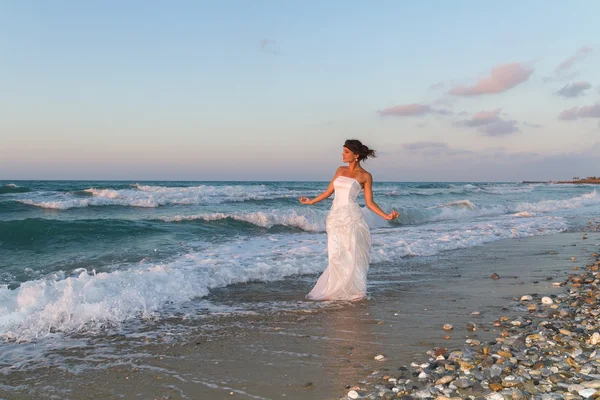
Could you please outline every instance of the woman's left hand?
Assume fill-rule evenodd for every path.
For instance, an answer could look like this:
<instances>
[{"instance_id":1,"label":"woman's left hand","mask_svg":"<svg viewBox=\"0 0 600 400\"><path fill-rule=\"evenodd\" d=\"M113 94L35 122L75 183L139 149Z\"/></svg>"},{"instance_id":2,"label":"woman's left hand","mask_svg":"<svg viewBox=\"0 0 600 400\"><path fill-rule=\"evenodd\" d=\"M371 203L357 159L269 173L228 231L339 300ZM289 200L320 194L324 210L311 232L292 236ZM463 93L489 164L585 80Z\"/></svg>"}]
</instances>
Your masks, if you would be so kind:
<instances>
[{"instance_id":1,"label":"woman's left hand","mask_svg":"<svg viewBox=\"0 0 600 400\"><path fill-rule=\"evenodd\" d=\"M395 219L399 217L400 215L397 211L393 210L388 214L386 219L390 221Z\"/></svg>"}]
</instances>

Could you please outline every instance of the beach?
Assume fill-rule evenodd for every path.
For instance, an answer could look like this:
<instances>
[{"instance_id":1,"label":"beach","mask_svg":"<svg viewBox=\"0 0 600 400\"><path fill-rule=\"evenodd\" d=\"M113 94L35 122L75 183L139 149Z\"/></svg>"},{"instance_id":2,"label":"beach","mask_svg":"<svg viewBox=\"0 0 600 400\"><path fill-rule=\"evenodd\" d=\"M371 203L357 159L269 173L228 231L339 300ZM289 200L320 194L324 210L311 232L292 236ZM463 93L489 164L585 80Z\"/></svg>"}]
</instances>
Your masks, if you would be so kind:
<instances>
[{"instance_id":1,"label":"beach","mask_svg":"<svg viewBox=\"0 0 600 400\"><path fill-rule=\"evenodd\" d=\"M563 288L552 286L552 282L563 279L592 252L599 249L600 235L591 231L584 242L581 231L556 235L504 240L426 260L414 260L413 270L435 269L437 273L421 280L418 274L403 276L387 268L386 272L370 271L370 299L361 302L327 305L321 309L263 310L264 302L301 300L300 296L310 287L310 281L299 285L295 291L280 293L278 282L258 284L264 298L247 297L257 289L248 290L245 284L232 288L235 294L230 303L256 303L241 314L208 315L204 324L179 322L180 330L145 336L142 331L135 337L120 335L97 338L73 337L74 346L53 351L49 343L42 360L14 367L27 371L20 373L4 367L0 397L9 399L28 398L172 398L230 399L234 398L279 399L338 399L355 386L368 389L385 375L394 375L400 366L427 361L426 352L434 347L461 348L467 338L483 341L495 338L500 332L490 323L501 316L515 317L523 313L512 299L526 294L557 295ZM466 330L469 322L485 327L473 332ZM207 298L216 302L222 294L216 291ZM442 326L449 323L455 327L451 332L443 331ZM373 359L380 354L385 356L384 362ZM492 272L501 279L491 279Z\"/></svg>"}]
</instances>

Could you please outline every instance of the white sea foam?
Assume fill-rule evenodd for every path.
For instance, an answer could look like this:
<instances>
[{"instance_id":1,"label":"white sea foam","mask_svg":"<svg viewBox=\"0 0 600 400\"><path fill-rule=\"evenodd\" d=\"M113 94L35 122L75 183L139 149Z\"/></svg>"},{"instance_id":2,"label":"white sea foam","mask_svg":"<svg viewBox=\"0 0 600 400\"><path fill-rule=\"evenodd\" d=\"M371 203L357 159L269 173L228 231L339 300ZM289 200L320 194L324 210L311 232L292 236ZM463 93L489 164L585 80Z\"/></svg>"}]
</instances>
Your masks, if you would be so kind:
<instances>
[{"instance_id":1,"label":"white sea foam","mask_svg":"<svg viewBox=\"0 0 600 400\"><path fill-rule=\"evenodd\" d=\"M89 188L84 190L90 197L79 197L72 193L52 192L34 193L17 200L23 203L43 208L67 210L66 209L94 206L124 206L152 208L169 205L203 205L254 200L265 200L285 198L296 198L302 195L314 195L316 191L298 191L285 188L270 188L264 185L206 185L186 187L171 187L134 185L134 189Z\"/></svg>"},{"instance_id":2,"label":"white sea foam","mask_svg":"<svg viewBox=\"0 0 600 400\"><path fill-rule=\"evenodd\" d=\"M534 203L525 202L519 204L513 209L518 212L524 211L533 212L549 212L557 210L579 208L596 205L600 204L600 196L595 188L593 191L576 197L560 200L546 200Z\"/></svg>"},{"instance_id":3,"label":"white sea foam","mask_svg":"<svg viewBox=\"0 0 600 400\"><path fill-rule=\"evenodd\" d=\"M519 217L532 217L536 216L536 214L531 212L523 211L524 212L520 212L513 214L512 215L512 216Z\"/></svg>"},{"instance_id":4,"label":"white sea foam","mask_svg":"<svg viewBox=\"0 0 600 400\"><path fill-rule=\"evenodd\" d=\"M493 220L489 219L481 222L462 223L458 228L454 223L441 222L422 226L381 230L374 231L372 235L373 244L372 253L372 262L386 261L392 262L404 256L430 256L445 251L476 246L501 239L553 234L566 230L568 226L564 218L548 216L544 217L518 220L501 217Z\"/></svg>"},{"instance_id":5,"label":"white sea foam","mask_svg":"<svg viewBox=\"0 0 600 400\"><path fill-rule=\"evenodd\" d=\"M474 210L476 207L471 201L467 200L457 200L459 201L455 201L438 206L440 208L450 208L465 209Z\"/></svg>"},{"instance_id":6,"label":"white sea foam","mask_svg":"<svg viewBox=\"0 0 600 400\"><path fill-rule=\"evenodd\" d=\"M289 211L253 212L243 213L213 213L190 215L180 215L159 217L158 219L167 222L175 222L199 220L208 221L212 221L223 220L229 218L234 220L246 222L264 228L271 228L275 226L283 226L296 227L306 231L319 232L325 231L327 212L322 210L311 210L301 211L291 210Z\"/></svg>"},{"instance_id":7,"label":"white sea foam","mask_svg":"<svg viewBox=\"0 0 600 400\"><path fill-rule=\"evenodd\" d=\"M418 208L411 208L401 211L400 223L411 225L432 222L447 221L486 217L496 217L504 215L510 215L518 217L533 217L541 213L591 206L600 204L600 197L594 190L593 192L569 199L544 201L536 203L504 204L494 204L480 207L467 199L454 201L437 206L422 209ZM269 228L276 226L287 226L294 227L311 232L324 232L326 227L327 210L302 207L298 208L274 210L269 212L259 211L255 212L213 213L186 215L165 216L157 218L166 222L176 222L196 220L212 221L230 219L246 222L260 227ZM363 207L363 212L368 224L371 229L390 227L389 223ZM393 204L386 204L385 209L393 207Z\"/></svg>"},{"instance_id":8,"label":"white sea foam","mask_svg":"<svg viewBox=\"0 0 600 400\"><path fill-rule=\"evenodd\" d=\"M131 266L125 270L97 274L85 270L74 276L65 278L60 274L54 274L46 279L24 282L16 291L0 286L0 338L16 340L28 340L54 332L77 332L94 331L108 324L112 325L135 317L150 318L166 304L179 304L194 298L205 296L211 288L221 287L234 283L256 280L265 281L278 280L290 275L313 273L321 269L325 259L323 243L315 239L290 241L281 244L275 237L256 239L248 239L207 249L201 252L191 253L164 264Z\"/></svg>"},{"instance_id":9,"label":"white sea foam","mask_svg":"<svg viewBox=\"0 0 600 400\"><path fill-rule=\"evenodd\" d=\"M135 318L153 318L161 315L161 310L208 294L211 289L253 280L264 281L280 280L287 276L320 272L326 267L326 236L322 233L295 233L240 238L180 256L162 264L124 265L112 272L96 274L92 271L80 270L75 275L67 277L60 273L45 278L26 282L16 289L9 289L6 285L0 287L0 338L11 340L28 340L46 335L52 332L93 332L107 325L114 325ZM513 238L556 233L566 228L566 221L560 217L545 217L517 219L503 217L493 220L460 224L442 222L420 226L380 229L373 230L372 263L385 261L399 262L406 255L420 256L433 255L443 251L474 246L504 238Z\"/></svg>"},{"instance_id":10,"label":"white sea foam","mask_svg":"<svg viewBox=\"0 0 600 400\"><path fill-rule=\"evenodd\" d=\"M530 193L535 190L535 186L508 186L504 185L502 186L493 186L485 187L481 188L481 192L482 191L489 194L498 195L510 195L517 194Z\"/></svg>"}]
</instances>

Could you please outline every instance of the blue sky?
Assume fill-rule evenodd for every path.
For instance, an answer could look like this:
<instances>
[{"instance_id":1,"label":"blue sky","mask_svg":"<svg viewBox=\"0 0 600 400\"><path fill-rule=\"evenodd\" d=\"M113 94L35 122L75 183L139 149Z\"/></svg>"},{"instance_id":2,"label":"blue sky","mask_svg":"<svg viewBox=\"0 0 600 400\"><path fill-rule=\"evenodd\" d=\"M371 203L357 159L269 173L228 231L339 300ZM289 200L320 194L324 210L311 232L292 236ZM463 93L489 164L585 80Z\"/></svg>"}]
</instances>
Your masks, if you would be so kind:
<instances>
[{"instance_id":1,"label":"blue sky","mask_svg":"<svg viewBox=\"0 0 600 400\"><path fill-rule=\"evenodd\" d=\"M357 138L378 151L379 157L364 164L378 180L504 181L566 179L573 176L600 175L600 38L597 27L600 3L593 1L551 1L506 2L442 1L416 2L207 1L147 2L7 1L0 7L0 179L328 180L341 161L341 146L346 138Z\"/></svg>"}]
</instances>

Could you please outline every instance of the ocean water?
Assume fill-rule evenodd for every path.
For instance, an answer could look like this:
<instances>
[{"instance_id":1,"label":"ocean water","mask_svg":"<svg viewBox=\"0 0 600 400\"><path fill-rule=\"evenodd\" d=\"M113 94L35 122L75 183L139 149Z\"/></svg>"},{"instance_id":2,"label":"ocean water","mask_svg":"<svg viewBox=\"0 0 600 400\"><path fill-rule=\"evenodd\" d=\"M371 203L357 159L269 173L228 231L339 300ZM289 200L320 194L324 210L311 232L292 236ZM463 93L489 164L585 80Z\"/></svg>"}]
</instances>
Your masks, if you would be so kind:
<instances>
[{"instance_id":1,"label":"ocean water","mask_svg":"<svg viewBox=\"0 0 600 400\"><path fill-rule=\"evenodd\" d=\"M138 330L150 331L157 321L217 313L235 306L227 302L228 292L240 289L238 284L283 281L290 287L299 282L314 281L327 264L325 223L331 199L312 206L301 205L297 199L302 195L314 197L326 189L327 182L181 182L61 181L0 181L0 341L9 344L60 338L95 336L117 331L127 324L131 336ZM409 183L375 182L373 199L387 212L393 207L402 214L398 221L388 222L363 208L373 239L371 271L393 265L400 274L416 273L402 267L412 258L450 255L453 250L469 248L501 239L553 234L581 228L590 218L600 216L600 197L597 186L505 183ZM303 301L300 292L293 302L269 302L268 296L261 297L269 309L320 306ZM217 290L222 304L207 301L207 296ZM365 207L362 194L358 202Z\"/></svg>"}]
</instances>

